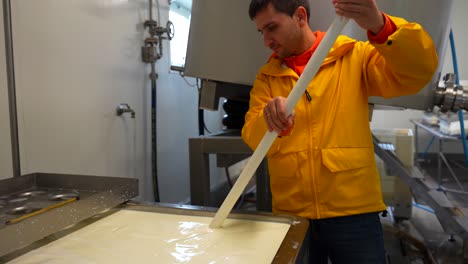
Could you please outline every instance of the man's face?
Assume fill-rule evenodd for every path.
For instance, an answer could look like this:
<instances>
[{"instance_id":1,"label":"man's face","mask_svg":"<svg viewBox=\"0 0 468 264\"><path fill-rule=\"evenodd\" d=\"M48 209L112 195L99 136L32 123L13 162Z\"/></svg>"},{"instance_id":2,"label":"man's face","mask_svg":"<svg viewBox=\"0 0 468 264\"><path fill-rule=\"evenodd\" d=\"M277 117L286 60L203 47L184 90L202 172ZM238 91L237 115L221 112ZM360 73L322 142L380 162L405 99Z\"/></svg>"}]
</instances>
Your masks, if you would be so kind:
<instances>
[{"instance_id":1,"label":"man's face","mask_svg":"<svg viewBox=\"0 0 468 264\"><path fill-rule=\"evenodd\" d=\"M266 8L258 12L254 19L254 21L259 32L263 35L264 45L274 51L281 58L287 57L292 55L296 55L296 51L300 44L301 34L300 28L296 20L288 15L287 14L276 11L271 2Z\"/></svg>"}]
</instances>

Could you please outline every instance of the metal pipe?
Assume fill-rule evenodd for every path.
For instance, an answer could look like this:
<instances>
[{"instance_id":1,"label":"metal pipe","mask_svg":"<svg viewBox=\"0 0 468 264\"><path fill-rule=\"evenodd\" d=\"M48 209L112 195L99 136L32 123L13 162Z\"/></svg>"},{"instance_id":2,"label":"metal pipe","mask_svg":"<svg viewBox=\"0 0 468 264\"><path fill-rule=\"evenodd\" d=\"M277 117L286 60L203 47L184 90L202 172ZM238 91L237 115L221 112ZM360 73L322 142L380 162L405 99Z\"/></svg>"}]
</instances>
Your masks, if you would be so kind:
<instances>
[{"instance_id":1,"label":"metal pipe","mask_svg":"<svg viewBox=\"0 0 468 264\"><path fill-rule=\"evenodd\" d=\"M149 0L149 20L152 21L153 19L153 0ZM161 17L160 13L159 0L155 0L156 2L156 6L158 13L158 21L157 19L158 25L161 25L160 20L160 15Z\"/></svg>"},{"instance_id":2,"label":"metal pipe","mask_svg":"<svg viewBox=\"0 0 468 264\"><path fill-rule=\"evenodd\" d=\"M158 21L158 26L162 26L161 25L160 17L161 19L160 9L159 0L155 0L156 2L157 10L158 14L158 18L157 23Z\"/></svg>"},{"instance_id":3,"label":"metal pipe","mask_svg":"<svg viewBox=\"0 0 468 264\"><path fill-rule=\"evenodd\" d=\"M158 161L157 156L157 83L156 83L158 75L157 76L155 64L153 61L151 64L151 71L150 75L151 85L151 99L152 121L151 120L152 128L151 130L152 136L151 135L152 141L151 146L152 152L152 170L153 186L154 198L155 202L160 202L159 187L158 177L157 168L158 170L157 161Z\"/></svg>"},{"instance_id":4,"label":"metal pipe","mask_svg":"<svg viewBox=\"0 0 468 264\"><path fill-rule=\"evenodd\" d=\"M12 158L12 164L13 176L17 177L21 175L19 144L17 115L16 94L15 78L14 63L13 40L12 32L11 11L11 0L3 0L4 33L5 37L5 48L6 66L7 74L8 96L10 123L11 146Z\"/></svg>"},{"instance_id":5,"label":"metal pipe","mask_svg":"<svg viewBox=\"0 0 468 264\"><path fill-rule=\"evenodd\" d=\"M153 20L153 16L152 12L153 14L152 8L153 10L153 5L152 1L154 0L149 0L149 19L150 21Z\"/></svg>"}]
</instances>

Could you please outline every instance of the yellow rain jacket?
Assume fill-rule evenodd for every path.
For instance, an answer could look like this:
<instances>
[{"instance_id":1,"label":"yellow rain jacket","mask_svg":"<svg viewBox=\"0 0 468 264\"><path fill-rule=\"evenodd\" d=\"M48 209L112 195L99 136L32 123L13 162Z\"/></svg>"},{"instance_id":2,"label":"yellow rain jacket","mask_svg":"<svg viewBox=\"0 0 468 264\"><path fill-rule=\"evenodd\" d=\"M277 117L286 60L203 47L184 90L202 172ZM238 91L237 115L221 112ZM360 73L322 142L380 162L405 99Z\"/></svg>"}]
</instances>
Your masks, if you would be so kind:
<instances>
[{"instance_id":1,"label":"yellow rain jacket","mask_svg":"<svg viewBox=\"0 0 468 264\"><path fill-rule=\"evenodd\" d=\"M368 96L395 97L417 93L430 81L437 67L438 61L435 48L430 37L419 24L408 22L400 18L390 17L398 29L382 44L360 42L342 35L338 38L307 90L311 97L311 102L304 95L295 108L296 117L293 129L287 136L277 138L267 153L273 208L274 213L290 213L311 219L317 219L381 211L386 208L382 196L379 177L374 157L373 145L369 123ZM245 124L242 130L242 139L254 150L268 130L263 116L263 108L271 98L279 96L287 97L299 78L293 70L284 65L280 59L272 58L258 73L251 92L249 110L245 118Z\"/></svg>"}]
</instances>

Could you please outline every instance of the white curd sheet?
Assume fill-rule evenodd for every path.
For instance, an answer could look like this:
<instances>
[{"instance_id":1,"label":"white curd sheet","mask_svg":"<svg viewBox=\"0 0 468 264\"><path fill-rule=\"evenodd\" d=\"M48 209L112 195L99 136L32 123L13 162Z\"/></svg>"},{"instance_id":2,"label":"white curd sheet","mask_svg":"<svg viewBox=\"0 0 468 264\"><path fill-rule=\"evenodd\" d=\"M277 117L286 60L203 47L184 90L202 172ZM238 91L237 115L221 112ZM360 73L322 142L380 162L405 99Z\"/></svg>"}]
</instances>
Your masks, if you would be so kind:
<instances>
[{"instance_id":1,"label":"white curd sheet","mask_svg":"<svg viewBox=\"0 0 468 264\"><path fill-rule=\"evenodd\" d=\"M447 122L440 121L439 125L440 127L440 132L447 135L454 136L460 136L461 134L461 128L460 123L459 121ZM468 133L468 120L464 120L464 125L465 133Z\"/></svg>"},{"instance_id":2,"label":"white curd sheet","mask_svg":"<svg viewBox=\"0 0 468 264\"><path fill-rule=\"evenodd\" d=\"M128 210L121 210L42 247L31 251L13 260L9 263L126 263L202 263L206 264L223 263L271 263L291 225L283 223L232 219L226 219L222 228L214 229L208 228L212 218L208 217L166 214Z\"/></svg>"}]
</instances>

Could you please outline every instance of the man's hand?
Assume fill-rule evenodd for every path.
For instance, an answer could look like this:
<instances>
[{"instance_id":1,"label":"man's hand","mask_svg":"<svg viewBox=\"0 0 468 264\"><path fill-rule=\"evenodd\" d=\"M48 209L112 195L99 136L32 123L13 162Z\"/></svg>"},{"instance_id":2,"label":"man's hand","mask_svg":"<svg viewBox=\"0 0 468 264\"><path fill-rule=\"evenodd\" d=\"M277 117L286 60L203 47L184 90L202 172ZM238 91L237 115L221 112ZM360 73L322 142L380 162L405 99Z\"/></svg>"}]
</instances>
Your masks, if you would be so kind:
<instances>
[{"instance_id":1,"label":"man's hand","mask_svg":"<svg viewBox=\"0 0 468 264\"><path fill-rule=\"evenodd\" d=\"M362 28L370 31L375 34L377 34L381 31L384 26L385 21L382 13L377 6L375 0L332 0L337 15L349 18L355 20L358 25Z\"/></svg>"},{"instance_id":2,"label":"man's hand","mask_svg":"<svg viewBox=\"0 0 468 264\"><path fill-rule=\"evenodd\" d=\"M279 134L284 131L288 130L292 127L294 122L295 114L294 110L289 116L286 116L286 98L282 97L275 97L268 102L264 109L264 116L269 132L275 131Z\"/></svg>"}]
</instances>

